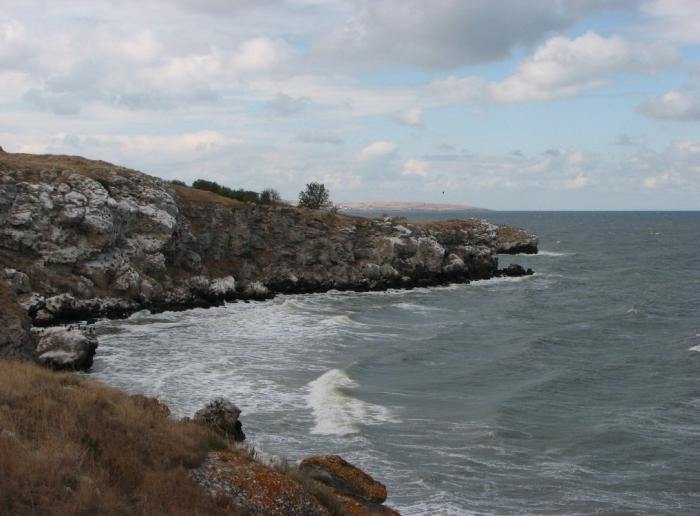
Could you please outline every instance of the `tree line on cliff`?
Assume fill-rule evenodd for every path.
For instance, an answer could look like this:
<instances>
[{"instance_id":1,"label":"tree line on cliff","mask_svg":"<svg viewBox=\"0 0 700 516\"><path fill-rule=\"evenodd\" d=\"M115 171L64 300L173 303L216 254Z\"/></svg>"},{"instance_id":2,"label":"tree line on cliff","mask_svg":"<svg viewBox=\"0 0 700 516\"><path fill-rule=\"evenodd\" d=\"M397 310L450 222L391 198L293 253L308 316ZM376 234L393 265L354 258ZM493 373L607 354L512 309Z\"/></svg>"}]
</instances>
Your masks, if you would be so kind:
<instances>
[{"instance_id":1,"label":"tree line on cliff","mask_svg":"<svg viewBox=\"0 0 700 516\"><path fill-rule=\"evenodd\" d=\"M191 187L196 189L208 191L215 193L222 196L244 202L250 202L255 204L270 205L274 205L283 203L281 196L278 191L273 188L269 188L265 189L260 192L242 189L233 189L210 180L198 179L192 183ZM297 206L301 208L320 209L336 211L336 209L330 198L330 192L323 183L311 182L306 184L304 189L299 194ZM178 180L172 180L171 184L179 186L188 186L185 182Z\"/></svg>"}]
</instances>

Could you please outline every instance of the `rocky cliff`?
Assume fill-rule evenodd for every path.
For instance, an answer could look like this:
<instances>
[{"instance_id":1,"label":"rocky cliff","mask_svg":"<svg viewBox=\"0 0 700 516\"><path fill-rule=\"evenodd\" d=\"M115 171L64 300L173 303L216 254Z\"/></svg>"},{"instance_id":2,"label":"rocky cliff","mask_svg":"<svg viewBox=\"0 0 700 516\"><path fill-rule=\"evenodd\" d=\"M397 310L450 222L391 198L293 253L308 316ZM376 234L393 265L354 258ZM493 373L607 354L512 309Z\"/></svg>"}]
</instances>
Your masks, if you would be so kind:
<instances>
[{"instance_id":1,"label":"rocky cliff","mask_svg":"<svg viewBox=\"0 0 700 516\"><path fill-rule=\"evenodd\" d=\"M0 153L0 270L36 326L103 316L122 316L141 309L174 309L215 304L226 300L268 297L277 293L317 292L331 289L372 290L425 286L487 278L498 274L497 252L536 252L537 238L525 232L476 220L413 224L399 219L366 219L292 207L245 204L204 191L179 186L136 171L78 157Z\"/></svg>"}]
</instances>

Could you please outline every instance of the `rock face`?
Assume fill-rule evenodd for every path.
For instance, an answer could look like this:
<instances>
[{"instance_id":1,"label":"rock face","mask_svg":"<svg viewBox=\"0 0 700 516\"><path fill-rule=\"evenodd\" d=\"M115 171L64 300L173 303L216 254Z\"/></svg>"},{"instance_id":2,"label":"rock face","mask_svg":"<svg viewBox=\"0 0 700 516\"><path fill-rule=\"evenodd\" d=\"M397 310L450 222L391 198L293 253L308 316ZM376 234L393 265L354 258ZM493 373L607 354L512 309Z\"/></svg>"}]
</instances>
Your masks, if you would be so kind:
<instances>
[{"instance_id":1,"label":"rock face","mask_svg":"<svg viewBox=\"0 0 700 516\"><path fill-rule=\"evenodd\" d=\"M18 305L15 292L5 280L0 279L0 358L5 358L30 360L36 344L30 332L31 321L26 312Z\"/></svg>"},{"instance_id":2,"label":"rock face","mask_svg":"<svg viewBox=\"0 0 700 516\"><path fill-rule=\"evenodd\" d=\"M534 235L519 229L501 225L497 231L497 239L496 252L500 254L536 254L538 251L538 238Z\"/></svg>"},{"instance_id":3,"label":"rock face","mask_svg":"<svg viewBox=\"0 0 700 516\"><path fill-rule=\"evenodd\" d=\"M393 509L380 505L387 499L387 491L385 486L360 469L346 461L342 457L335 455L312 456L302 461L298 470L315 481L319 482L331 488L334 495L343 504L346 513L359 515L380 514L398 514Z\"/></svg>"},{"instance_id":4,"label":"rock face","mask_svg":"<svg viewBox=\"0 0 700 516\"><path fill-rule=\"evenodd\" d=\"M73 327L53 327L37 331L37 344L34 353L37 362L52 368L62 370L86 370L92 366L94 355L98 344L96 338L87 331Z\"/></svg>"},{"instance_id":5,"label":"rock face","mask_svg":"<svg viewBox=\"0 0 700 516\"><path fill-rule=\"evenodd\" d=\"M98 316L120 317L144 308L155 310L207 306L234 299L263 299L278 293L298 293L330 290L375 290L444 284L493 277L497 272L496 252L519 252L536 248L536 236L476 220L413 224L397 219L367 219L283 206L259 206L246 204L195 189L172 185L164 180L102 162L63 156L39 156L2 153L0 157L0 265L8 268L4 273L37 326Z\"/></svg>"},{"instance_id":6,"label":"rock face","mask_svg":"<svg viewBox=\"0 0 700 516\"><path fill-rule=\"evenodd\" d=\"M242 424L238 419L242 411L233 403L223 398L216 398L194 414L194 421L199 422L208 426L224 437L232 439L237 442L241 442L245 440L245 435L242 429Z\"/></svg>"}]
</instances>

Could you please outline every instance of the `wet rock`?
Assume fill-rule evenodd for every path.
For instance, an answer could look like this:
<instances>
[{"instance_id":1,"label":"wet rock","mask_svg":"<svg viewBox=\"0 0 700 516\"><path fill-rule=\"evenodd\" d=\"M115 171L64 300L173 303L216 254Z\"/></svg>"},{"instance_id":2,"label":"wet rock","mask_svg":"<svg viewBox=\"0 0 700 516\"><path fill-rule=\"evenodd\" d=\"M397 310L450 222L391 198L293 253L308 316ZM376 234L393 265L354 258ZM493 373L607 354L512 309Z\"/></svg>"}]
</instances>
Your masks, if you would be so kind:
<instances>
[{"instance_id":1,"label":"wet rock","mask_svg":"<svg viewBox=\"0 0 700 516\"><path fill-rule=\"evenodd\" d=\"M88 332L72 326L67 327L53 327L36 331L37 346L34 353L37 363L56 369L64 370L86 370L92 366L94 354L98 345L97 339Z\"/></svg>"},{"instance_id":2,"label":"wet rock","mask_svg":"<svg viewBox=\"0 0 700 516\"><path fill-rule=\"evenodd\" d=\"M252 299L263 300L269 298L271 294L269 290L265 285L260 282L256 282L249 283L244 290L244 297L247 299Z\"/></svg>"},{"instance_id":3,"label":"wet rock","mask_svg":"<svg viewBox=\"0 0 700 516\"><path fill-rule=\"evenodd\" d=\"M503 269L499 269L499 275L507 277L518 277L530 275L534 273L532 269L529 268L527 269L518 264L511 264Z\"/></svg>"},{"instance_id":4,"label":"wet rock","mask_svg":"<svg viewBox=\"0 0 700 516\"><path fill-rule=\"evenodd\" d=\"M245 440L245 435L242 429L242 425L239 419L241 411L235 404L223 398L217 398L210 402L203 408L196 412L193 419L197 422L204 424L223 436L234 440L240 442Z\"/></svg>"},{"instance_id":5,"label":"wet rock","mask_svg":"<svg viewBox=\"0 0 700 516\"><path fill-rule=\"evenodd\" d=\"M331 487L341 494L376 504L381 504L386 500L387 491L385 486L360 469L346 461L338 455L324 455L320 456L314 456L304 459L299 466L299 470L311 478Z\"/></svg>"}]
</instances>

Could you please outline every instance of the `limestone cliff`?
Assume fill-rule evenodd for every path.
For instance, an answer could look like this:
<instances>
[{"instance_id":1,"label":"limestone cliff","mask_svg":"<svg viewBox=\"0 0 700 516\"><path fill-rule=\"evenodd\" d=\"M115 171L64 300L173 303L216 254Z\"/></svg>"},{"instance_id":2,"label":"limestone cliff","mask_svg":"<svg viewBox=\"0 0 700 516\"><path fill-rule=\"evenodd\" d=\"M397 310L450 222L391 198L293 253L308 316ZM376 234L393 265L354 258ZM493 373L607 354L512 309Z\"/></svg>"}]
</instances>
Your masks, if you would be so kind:
<instances>
[{"instance_id":1,"label":"limestone cliff","mask_svg":"<svg viewBox=\"0 0 700 516\"><path fill-rule=\"evenodd\" d=\"M395 219L366 219L292 207L245 204L204 191L179 186L133 170L78 157L0 153L0 262L7 280L21 287L14 289L36 325L101 316L119 316L144 308L159 309L203 306L237 298L263 298L278 293L310 292L338 289L362 290L424 286L492 277L497 273L497 252L536 252L537 238L520 230L506 229L478 220L414 224Z\"/></svg>"}]
</instances>

